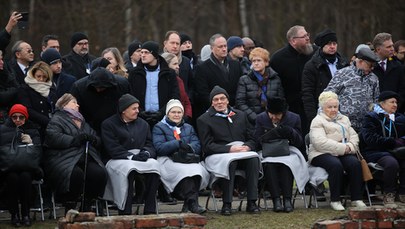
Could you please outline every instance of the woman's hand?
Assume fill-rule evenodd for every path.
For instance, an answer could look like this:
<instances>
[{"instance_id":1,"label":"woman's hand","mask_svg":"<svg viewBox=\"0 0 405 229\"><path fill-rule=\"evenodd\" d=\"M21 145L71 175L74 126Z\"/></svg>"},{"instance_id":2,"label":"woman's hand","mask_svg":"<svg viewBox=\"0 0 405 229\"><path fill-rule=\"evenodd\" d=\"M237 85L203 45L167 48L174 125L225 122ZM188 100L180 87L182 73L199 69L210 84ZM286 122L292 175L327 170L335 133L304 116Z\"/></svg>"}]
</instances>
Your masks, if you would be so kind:
<instances>
[{"instance_id":1,"label":"woman's hand","mask_svg":"<svg viewBox=\"0 0 405 229\"><path fill-rule=\"evenodd\" d=\"M21 134L21 140L23 143L30 144L32 143L32 141L31 137L27 134Z\"/></svg>"},{"instance_id":2,"label":"woman's hand","mask_svg":"<svg viewBox=\"0 0 405 229\"><path fill-rule=\"evenodd\" d=\"M349 145L346 145L345 154L349 154L351 151L351 147L350 149Z\"/></svg>"},{"instance_id":3,"label":"woman's hand","mask_svg":"<svg viewBox=\"0 0 405 229\"><path fill-rule=\"evenodd\" d=\"M250 147L245 145L239 146L233 145L232 147L231 145L230 152L245 152L250 151Z\"/></svg>"}]
</instances>

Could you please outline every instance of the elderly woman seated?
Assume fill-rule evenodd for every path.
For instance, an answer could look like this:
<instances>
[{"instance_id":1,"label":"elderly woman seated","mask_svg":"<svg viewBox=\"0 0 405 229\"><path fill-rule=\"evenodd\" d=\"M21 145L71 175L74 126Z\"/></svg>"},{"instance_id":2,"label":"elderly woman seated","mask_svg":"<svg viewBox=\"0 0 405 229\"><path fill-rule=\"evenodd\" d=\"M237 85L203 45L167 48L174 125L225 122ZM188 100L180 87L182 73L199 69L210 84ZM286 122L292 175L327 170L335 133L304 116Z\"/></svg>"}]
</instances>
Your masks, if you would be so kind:
<instances>
[{"instance_id":1,"label":"elderly woman seated","mask_svg":"<svg viewBox=\"0 0 405 229\"><path fill-rule=\"evenodd\" d=\"M367 207L362 200L362 187L363 185L361 165L355 154L358 150L359 137L353 128L347 116L342 115L339 111L339 105L338 96L332 92L329 91L321 93L319 97L319 108L317 116L313 120L310 127L310 140L309 153L308 157L311 165L324 168L329 174L328 178L330 189L331 206L333 210L341 211L345 210L340 201L340 196L343 184L343 177L345 172L348 175L351 198L351 205L357 207Z\"/></svg>"},{"instance_id":2,"label":"elderly woman seated","mask_svg":"<svg viewBox=\"0 0 405 229\"><path fill-rule=\"evenodd\" d=\"M291 155L281 156L271 156L265 157L262 161L264 172L265 182L269 189L273 200L273 211L278 212L284 211L288 213L293 211L293 207L291 202L292 194L293 180L295 176L298 189L302 192L309 179L307 164L304 157L298 148L302 146L303 142L301 131L301 121L299 115L289 111L285 98L275 97L267 100L267 111L259 114L256 119L255 138L260 140L262 145L274 140L285 139L289 140L288 149ZM280 195L283 195L283 206L281 203Z\"/></svg>"},{"instance_id":3,"label":"elderly woman seated","mask_svg":"<svg viewBox=\"0 0 405 229\"><path fill-rule=\"evenodd\" d=\"M157 159L160 165L161 179L167 191L177 198L185 200L182 212L189 211L200 214L207 210L198 204L198 194L199 190L204 188L208 185L209 177L209 172L199 162L201 147L198 137L192 126L186 123L184 119L184 109L180 101L176 99L171 99L166 106L166 115L161 121L154 126L153 131L153 142L157 152ZM193 163L186 163L186 161L176 161L172 159L173 154L184 155L194 153L197 160Z\"/></svg>"},{"instance_id":4,"label":"elderly woman seated","mask_svg":"<svg viewBox=\"0 0 405 229\"><path fill-rule=\"evenodd\" d=\"M367 162L372 162L377 163L384 168L383 177L384 205L389 206L395 205L394 201L397 193L401 202L405 203L405 157L398 155L398 157L394 157L389 151L402 146L405 146L405 116L397 112L399 95L397 93L390 91L384 91L379 95L378 104L374 105L373 111L368 113L365 117L363 123L363 127L361 131L361 137L364 144L364 148L362 151ZM399 175L399 186L398 183L398 173Z\"/></svg>"}]
</instances>

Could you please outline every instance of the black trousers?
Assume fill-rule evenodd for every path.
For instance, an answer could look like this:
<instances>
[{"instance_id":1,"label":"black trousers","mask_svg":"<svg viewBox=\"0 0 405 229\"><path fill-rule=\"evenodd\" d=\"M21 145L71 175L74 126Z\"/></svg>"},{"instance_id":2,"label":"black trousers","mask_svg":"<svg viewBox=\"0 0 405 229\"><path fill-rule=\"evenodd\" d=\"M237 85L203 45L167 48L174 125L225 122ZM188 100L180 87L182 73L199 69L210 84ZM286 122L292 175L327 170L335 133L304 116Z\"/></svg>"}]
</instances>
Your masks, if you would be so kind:
<instances>
[{"instance_id":1,"label":"black trousers","mask_svg":"<svg viewBox=\"0 0 405 229\"><path fill-rule=\"evenodd\" d=\"M145 204L144 207L144 214L156 214L156 196L158 187L160 182L160 178L158 174L151 173L140 174L133 170L128 176L128 193L126 201L124 210L119 212L119 214L124 215L128 215L132 214L132 202L134 194L134 183L135 179L142 179L145 183L145 187L143 199Z\"/></svg>"},{"instance_id":2,"label":"black trousers","mask_svg":"<svg viewBox=\"0 0 405 229\"><path fill-rule=\"evenodd\" d=\"M76 164L72 172L70 179L70 185L69 192L65 194L65 201L77 201L80 197L83 191L83 186L85 183L85 199L90 200L94 199L98 197L102 197L104 192L107 180L107 174L105 169L97 164L94 160L89 160L87 166L86 179L84 176L84 164L80 163ZM86 180L84 183L84 179Z\"/></svg>"},{"instance_id":3,"label":"black trousers","mask_svg":"<svg viewBox=\"0 0 405 229\"><path fill-rule=\"evenodd\" d=\"M221 178L220 181L222 186L223 194L222 198L224 203L231 203L233 198L233 192L235 180L235 173L236 169L245 171L246 175L247 187L247 199L249 200L256 201L258 196L258 187L259 167L259 163L260 163L258 158L250 158L241 160L233 161L229 166L230 179L229 180Z\"/></svg>"},{"instance_id":4,"label":"black trousers","mask_svg":"<svg viewBox=\"0 0 405 229\"><path fill-rule=\"evenodd\" d=\"M21 214L23 217L29 215L31 195L32 193L32 174L27 171L19 171L17 172L8 172L5 177L6 181L6 189L7 201L6 201L8 209L11 214L16 214L20 215L18 203L20 202L21 206Z\"/></svg>"},{"instance_id":5,"label":"black trousers","mask_svg":"<svg viewBox=\"0 0 405 229\"><path fill-rule=\"evenodd\" d=\"M183 200L186 202L189 200L196 200L198 203L198 195L200 183L200 178L199 176L196 176L192 177L187 177L183 179L178 183L173 191L173 196L177 199Z\"/></svg>"},{"instance_id":6,"label":"black trousers","mask_svg":"<svg viewBox=\"0 0 405 229\"><path fill-rule=\"evenodd\" d=\"M264 163L264 175L266 184L266 188L270 191L272 198L279 198L282 194L283 198L291 198L292 196L293 179L293 175L289 167L281 163Z\"/></svg>"}]
</instances>

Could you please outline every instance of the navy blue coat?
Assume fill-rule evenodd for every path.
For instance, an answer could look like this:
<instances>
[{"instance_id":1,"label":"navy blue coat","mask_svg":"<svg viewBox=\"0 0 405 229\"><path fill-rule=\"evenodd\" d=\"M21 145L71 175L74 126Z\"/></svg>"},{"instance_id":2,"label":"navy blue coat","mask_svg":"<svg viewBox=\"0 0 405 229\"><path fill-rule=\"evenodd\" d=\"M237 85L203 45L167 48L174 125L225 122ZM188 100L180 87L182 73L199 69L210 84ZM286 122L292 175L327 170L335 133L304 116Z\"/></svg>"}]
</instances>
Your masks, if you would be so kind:
<instances>
[{"instance_id":1,"label":"navy blue coat","mask_svg":"<svg viewBox=\"0 0 405 229\"><path fill-rule=\"evenodd\" d=\"M153 134L153 143L156 150L158 156L169 156L175 152L178 151L180 146L179 141L175 139L172 129L163 122L159 122L154 126L152 136ZM190 124L184 123L180 128L181 131L180 136L181 141L190 145L193 149L196 154L200 154L201 148L200 142L196 133L194 129Z\"/></svg>"}]
</instances>

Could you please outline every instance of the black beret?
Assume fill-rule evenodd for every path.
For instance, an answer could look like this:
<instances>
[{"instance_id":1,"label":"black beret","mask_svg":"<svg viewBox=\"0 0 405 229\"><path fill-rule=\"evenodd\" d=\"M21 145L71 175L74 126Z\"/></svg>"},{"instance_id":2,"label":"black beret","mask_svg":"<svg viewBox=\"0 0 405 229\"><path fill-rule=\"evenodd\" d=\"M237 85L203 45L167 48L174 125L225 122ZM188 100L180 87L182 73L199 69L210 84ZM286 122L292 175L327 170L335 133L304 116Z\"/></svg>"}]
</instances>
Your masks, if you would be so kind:
<instances>
[{"instance_id":1,"label":"black beret","mask_svg":"<svg viewBox=\"0 0 405 229\"><path fill-rule=\"evenodd\" d=\"M391 98L396 98L397 102L399 101L399 97L401 97L396 92L390 91L384 91L382 92L381 92L378 98L378 102L384 101Z\"/></svg>"}]
</instances>

